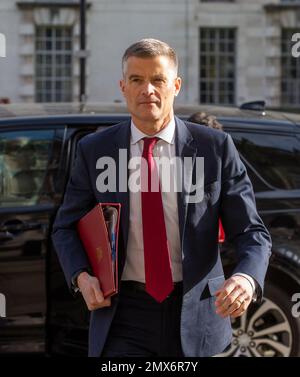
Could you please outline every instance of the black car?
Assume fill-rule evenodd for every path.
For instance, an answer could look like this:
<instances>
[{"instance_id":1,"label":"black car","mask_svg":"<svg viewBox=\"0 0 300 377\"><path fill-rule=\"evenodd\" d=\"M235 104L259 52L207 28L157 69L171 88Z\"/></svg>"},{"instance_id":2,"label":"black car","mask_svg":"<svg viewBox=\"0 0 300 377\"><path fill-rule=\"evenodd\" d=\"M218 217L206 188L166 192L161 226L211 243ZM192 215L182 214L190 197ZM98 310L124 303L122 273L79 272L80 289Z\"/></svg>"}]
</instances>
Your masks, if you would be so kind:
<instances>
[{"instance_id":1,"label":"black car","mask_svg":"<svg viewBox=\"0 0 300 377\"><path fill-rule=\"evenodd\" d=\"M100 131L129 117L122 104L111 106L100 106L68 104L50 105L14 105L0 106L0 328L0 354L33 353L46 353L50 355L67 355L78 356L87 355L88 324L89 314L80 295L74 300L68 289L50 239L51 227L57 210L61 202L75 155L77 142L86 134ZM216 115L226 131L231 134L245 164L254 187L258 210L272 236L273 252L266 280L265 294L262 303L251 305L246 315L233 321L234 337L231 348L223 356L300 356L300 311L299 306L300 286L300 116L293 114L201 106L201 111ZM226 276L230 275L235 262L235 256L230 244L225 241L220 246ZM185 106L176 108L176 114L184 119L199 109Z\"/></svg>"}]
</instances>

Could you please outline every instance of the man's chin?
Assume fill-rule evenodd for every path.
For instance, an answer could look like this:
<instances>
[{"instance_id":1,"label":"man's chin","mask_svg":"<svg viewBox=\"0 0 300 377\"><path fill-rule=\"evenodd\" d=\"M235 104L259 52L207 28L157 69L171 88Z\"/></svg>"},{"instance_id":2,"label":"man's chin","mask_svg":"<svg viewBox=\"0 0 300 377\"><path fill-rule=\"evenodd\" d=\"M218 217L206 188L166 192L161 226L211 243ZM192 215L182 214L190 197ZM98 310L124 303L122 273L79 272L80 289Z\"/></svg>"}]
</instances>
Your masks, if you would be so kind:
<instances>
[{"instance_id":1,"label":"man's chin","mask_svg":"<svg viewBox=\"0 0 300 377\"><path fill-rule=\"evenodd\" d=\"M160 115L155 113L142 113L144 114L140 114L137 116L141 121L148 122L155 122L160 119Z\"/></svg>"}]
</instances>

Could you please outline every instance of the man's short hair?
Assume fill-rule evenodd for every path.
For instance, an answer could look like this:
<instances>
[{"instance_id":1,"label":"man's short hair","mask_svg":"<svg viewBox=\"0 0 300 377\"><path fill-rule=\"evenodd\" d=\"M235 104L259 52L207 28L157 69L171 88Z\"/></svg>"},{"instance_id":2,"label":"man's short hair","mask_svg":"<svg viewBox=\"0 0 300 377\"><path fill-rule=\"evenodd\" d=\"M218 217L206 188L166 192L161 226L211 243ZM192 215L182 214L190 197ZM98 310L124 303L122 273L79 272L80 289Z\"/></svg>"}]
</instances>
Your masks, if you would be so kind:
<instances>
[{"instance_id":1,"label":"man's short hair","mask_svg":"<svg viewBox=\"0 0 300 377\"><path fill-rule=\"evenodd\" d=\"M166 43L159 40L150 38L146 38L139 41L133 44L127 48L122 58L122 69L124 74L124 68L128 58L133 56L143 58L151 58L159 56L165 56L169 58L173 63L177 74L178 66L178 58L176 53L174 49L172 48Z\"/></svg>"}]
</instances>

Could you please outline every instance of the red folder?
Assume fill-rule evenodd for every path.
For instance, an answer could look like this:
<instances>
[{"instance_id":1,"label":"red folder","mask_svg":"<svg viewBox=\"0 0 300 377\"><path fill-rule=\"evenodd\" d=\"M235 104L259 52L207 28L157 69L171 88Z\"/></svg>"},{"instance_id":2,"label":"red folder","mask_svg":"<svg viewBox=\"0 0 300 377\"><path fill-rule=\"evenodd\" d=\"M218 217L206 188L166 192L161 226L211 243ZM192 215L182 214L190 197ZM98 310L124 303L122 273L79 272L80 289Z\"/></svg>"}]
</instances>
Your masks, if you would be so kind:
<instances>
[{"instance_id":1,"label":"red folder","mask_svg":"<svg viewBox=\"0 0 300 377\"><path fill-rule=\"evenodd\" d=\"M98 203L91 211L81 218L77 224L77 230L82 243L86 252L94 275L98 278L102 292L105 298L113 295L118 292L118 239L121 205L118 203ZM107 218L105 218L104 212L107 212L107 208L111 209L112 207L117 209L117 218L115 226L115 240L112 240L111 234L108 227Z\"/></svg>"}]
</instances>

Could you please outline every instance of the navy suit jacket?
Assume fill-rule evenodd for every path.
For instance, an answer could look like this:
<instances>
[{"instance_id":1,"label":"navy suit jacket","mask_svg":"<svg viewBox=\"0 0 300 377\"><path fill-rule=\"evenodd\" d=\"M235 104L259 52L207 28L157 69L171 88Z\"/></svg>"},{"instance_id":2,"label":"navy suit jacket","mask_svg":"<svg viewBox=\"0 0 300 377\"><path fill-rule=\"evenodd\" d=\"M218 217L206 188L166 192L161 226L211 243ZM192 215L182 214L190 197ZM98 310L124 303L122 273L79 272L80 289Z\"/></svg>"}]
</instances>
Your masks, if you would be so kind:
<instances>
[{"instance_id":1,"label":"navy suit jacket","mask_svg":"<svg viewBox=\"0 0 300 377\"><path fill-rule=\"evenodd\" d=\"M222 285L225 279L218 244L218 220L221 219L227 239L233 242L236 250L238 262L234 271L248 274L255 279L259 287L258 294L262 295L265 276L271 251L271 243L270 236L256 210L253 188L230 135L207 127L182 121L175 116L176 128L175 135L176 155L182 157L204 157L204 197L200 203L186 203L185 198L188 187L178 194L178 209L183 267L183 299L181 317L181 336L182 348L185 356L209 356L222 352L231 341L232 331L229 317L223 319L215 313L213 293ZM122 204L121 217L121 232L119 254L119 275L120 277L125 263L129 223L129 192L118 191L118 173L116 192L99 192L96 187L96 180L101 171L96 169L96 162L100 157L109 156L115 160L118 170L119 164L119 149L126 149L129 161L130 133L130 120L85 137L78 143L77 154L62 205L57 214L53 228L52 238L69 287L73 275L79 270L90 266L76 231L76 222L98 202L118 202ZM89 356L100 356L118 303L118 294L112 298L112 306L92 311L90 320L89 341ZM194 168L189 170L187 179L195 178Z\"/></svg>"}]
</instances>

